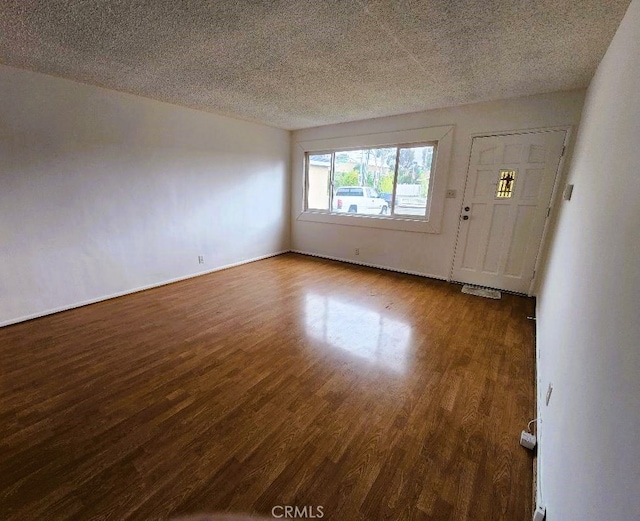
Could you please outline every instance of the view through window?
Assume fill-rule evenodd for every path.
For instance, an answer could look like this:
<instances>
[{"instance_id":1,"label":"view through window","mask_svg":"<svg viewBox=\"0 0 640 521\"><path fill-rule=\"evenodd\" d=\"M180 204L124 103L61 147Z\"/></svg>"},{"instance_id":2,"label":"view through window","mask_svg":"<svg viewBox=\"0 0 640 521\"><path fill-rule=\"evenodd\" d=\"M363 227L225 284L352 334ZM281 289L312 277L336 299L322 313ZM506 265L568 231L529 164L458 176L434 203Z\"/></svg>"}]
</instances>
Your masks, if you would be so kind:
<instances>
[{"instance_id":1,"label":"view through window","mask_svg":"<svg viewBox=\"0 0 640 521\"><path fill-rule=\"evenodd\" d=\"M355 149L306 154L307 192L306 209L361 215L397 216L404 218L427 218L429 213L429 204L432 181L432 168L436 145L431 143Z\"/></svg>"}]
</instances>

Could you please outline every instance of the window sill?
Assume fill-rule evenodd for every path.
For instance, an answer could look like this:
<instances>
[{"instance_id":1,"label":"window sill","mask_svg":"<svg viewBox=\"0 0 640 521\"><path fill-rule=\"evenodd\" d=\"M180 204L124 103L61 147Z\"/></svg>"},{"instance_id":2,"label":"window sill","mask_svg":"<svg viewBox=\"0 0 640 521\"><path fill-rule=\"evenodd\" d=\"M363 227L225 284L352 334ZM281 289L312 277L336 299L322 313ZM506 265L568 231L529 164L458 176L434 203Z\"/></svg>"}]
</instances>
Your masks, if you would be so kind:
<instances>
[{"instance_id":1,"label":"window sill","mask_svg":"<svg viewBox=\"0 0 640 521\"><path fill-rule=\"evenodd\" d=\"M321 211L308 210L303 212L297 217L297 221L352 226L366 227L373 228L424 233L439 233L435 226L426 219L413 219L409 217L405 218L400 216L390 217L384 216L352 215L338 214Z\"/></svg>"}]
</instances>

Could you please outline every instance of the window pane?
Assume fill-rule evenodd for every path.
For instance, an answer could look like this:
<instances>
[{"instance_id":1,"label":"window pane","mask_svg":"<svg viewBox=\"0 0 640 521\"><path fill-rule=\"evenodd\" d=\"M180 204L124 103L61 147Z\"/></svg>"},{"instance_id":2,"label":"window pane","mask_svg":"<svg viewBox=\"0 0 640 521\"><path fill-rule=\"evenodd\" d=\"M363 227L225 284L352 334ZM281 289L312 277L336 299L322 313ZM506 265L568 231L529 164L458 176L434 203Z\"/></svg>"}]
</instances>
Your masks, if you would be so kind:
<instances>
[{"instance_id":1,"label":"window pane","mask_svg":"<svg viewBox=\"0 0 640 521\"><path fill-rule=\"evenodd\" d=\"M396 203L394 209L394 214L399 215L426 216L431 178L432 162L434 150L434 145L400 148L396 194Z\"/></svg>"},{"instance_id":2,"label":"window pane","mask_svg":"<svg viewBox=\"0 0 640 521\"><path fill-rule=\"evenodd\" d=\"M511 198L513 191L515 183L517 171L513 170L500 170L499 181L497 185L496 198Z\"/></svg>"},{"instance_id":3,"label":"window pane","mask_svg":"<svg viewBox=\"0 0 640 521\"><path fill-rule=\"evenodd\" d=\"M308 169L308 184L307 205L308 209L323 210L329 210L329 205L331 158L331 154L309 154L307 163Z\"/></svg>"},{"instance_id":4,"label":"window pane","mask_svg":"<svg viewBox=\"0 0 640 521\"><path fill-rule=\"evenodd\" d=\"M397 149L393 147L374 148L344 151L336 151L335 156L335 171L334 180L335 194L333 200L333 211L339 213L351 213L369 215L385 215L390 213L390 203L393 185L393 179ZM386 191L388 199L383 196Z\"/></svg>"}]
</instances>

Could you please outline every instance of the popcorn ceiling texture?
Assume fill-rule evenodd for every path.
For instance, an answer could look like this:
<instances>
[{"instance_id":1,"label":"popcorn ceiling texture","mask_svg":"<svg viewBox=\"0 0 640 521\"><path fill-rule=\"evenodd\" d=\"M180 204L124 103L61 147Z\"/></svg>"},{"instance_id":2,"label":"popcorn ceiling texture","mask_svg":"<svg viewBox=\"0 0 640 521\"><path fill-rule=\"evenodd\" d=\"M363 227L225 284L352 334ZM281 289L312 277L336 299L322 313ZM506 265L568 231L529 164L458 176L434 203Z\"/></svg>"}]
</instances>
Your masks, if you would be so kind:
<instances>
[{"instance_id":1,"label":"popcorn ceiling texture","mask_svg":"<svg viewBox=\"0 0 640 521\"><path fill-rule=\"evenodd\" d=\"M586 88L631 0L288 0L244 1L170 0L4 0L0 6L0 62L181 105L293 129L553 91Z\"/></svg>"}]
</instances>

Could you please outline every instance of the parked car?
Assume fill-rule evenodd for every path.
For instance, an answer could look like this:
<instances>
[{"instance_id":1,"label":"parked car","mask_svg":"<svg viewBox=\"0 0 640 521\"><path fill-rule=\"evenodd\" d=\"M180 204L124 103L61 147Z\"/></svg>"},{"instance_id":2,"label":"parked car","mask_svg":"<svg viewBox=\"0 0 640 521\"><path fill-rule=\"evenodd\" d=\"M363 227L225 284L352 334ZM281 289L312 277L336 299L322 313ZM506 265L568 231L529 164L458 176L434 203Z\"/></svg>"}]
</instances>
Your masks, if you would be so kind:
<instances>
[{"instance_id":1,"label":"parked car","mask_svg":"<svg viewBox=\"0 0 640 521\"><path fill-rule=\"evenodd\" d=\"M333 211L339 213L353 213L373 215L387 215L389 212L389 205L378 193L375 189L369 187L353 186L347 186L338 188L333 199Z\"/></svg>"}]
</instances>

